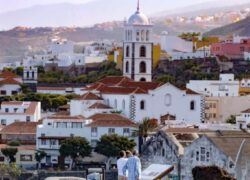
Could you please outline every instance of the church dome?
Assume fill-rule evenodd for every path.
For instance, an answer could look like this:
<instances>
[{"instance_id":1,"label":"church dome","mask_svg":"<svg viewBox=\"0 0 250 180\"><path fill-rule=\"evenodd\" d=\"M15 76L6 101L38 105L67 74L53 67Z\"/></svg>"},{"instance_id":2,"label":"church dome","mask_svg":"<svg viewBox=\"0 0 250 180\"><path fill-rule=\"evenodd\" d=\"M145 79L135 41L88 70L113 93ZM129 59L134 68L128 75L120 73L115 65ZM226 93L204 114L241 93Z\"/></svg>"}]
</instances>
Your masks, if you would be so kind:
<instances>
[{"instance_id":1,"label":"church dome","mask_svg":"<svg viewBox=\"0 0 250 180\"><path fill-rule=\"evenodd\" d=\"M145 15L138 10L139 11L137 11L129 18L128 23L128 24L133 25L147 25L151 24L149 22L149 20L146 15Z\"/></svg>"}]
</instances>

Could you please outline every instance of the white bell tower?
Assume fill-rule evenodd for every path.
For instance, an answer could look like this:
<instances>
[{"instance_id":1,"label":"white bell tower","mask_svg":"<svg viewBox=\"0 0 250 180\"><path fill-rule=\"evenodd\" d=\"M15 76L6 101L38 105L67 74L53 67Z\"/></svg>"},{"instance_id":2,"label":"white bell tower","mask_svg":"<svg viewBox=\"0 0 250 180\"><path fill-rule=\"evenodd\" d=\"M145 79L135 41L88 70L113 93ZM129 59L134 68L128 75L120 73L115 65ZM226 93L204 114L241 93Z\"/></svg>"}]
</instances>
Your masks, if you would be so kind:
<instances>
[{"instance_id":1,"label":"white bell tower","mask_svg":"<svg viewBox=\"0 0 250 180\"><path fill-rule=\"evenodd\" d=\"M152 81L152 75L153 53L152 30L153 25L150 22L146 15L140 12L139 0L138 1L137 10L129 19L129 20L124 22L124 32L123 55L123 75L128 77L136 81Z\"/></svg>"}]
</instances>

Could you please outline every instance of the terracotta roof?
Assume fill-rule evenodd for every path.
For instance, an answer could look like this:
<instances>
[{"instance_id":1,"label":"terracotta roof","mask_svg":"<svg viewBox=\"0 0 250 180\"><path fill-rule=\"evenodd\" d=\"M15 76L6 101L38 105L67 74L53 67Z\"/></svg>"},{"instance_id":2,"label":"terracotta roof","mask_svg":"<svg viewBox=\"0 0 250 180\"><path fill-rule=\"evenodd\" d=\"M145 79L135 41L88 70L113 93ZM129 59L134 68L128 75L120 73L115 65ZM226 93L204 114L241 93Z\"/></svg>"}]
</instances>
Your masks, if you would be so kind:
<instances>
[{"instance_id":1,"label":"terracotta roof","mask_svg":"<svg viewBox=\"0 0 250 180\"><path fill-rule=\"evenodd\" d=\"M247 109L243 111L240 112L242 113L250 113L250 108L248 109Z\"/></svg>"},{"instance_id":2,"label":"terracotta roof","mask_svg":"<svg viewBox=\"0 0 250 180\"><path fill-rule=\"evenodd\" d=\"M0 104L5 105L11 105L9 106L14 105L18 105L18 106L23 104L23 102L21 101L4 101Z\"/></svg>"},{"instance_id":3,"label":"terracotta roof","mask_svg":"<svg viewBox=\"0 0 250 180\"><path fill-rule=\"evenodd\" d=\"M99 89L100 93L105 94L145 94L148 92L144 90L138 87L139 88L129 87L114 87L104 86Z\"/></svg>"},{"instance_id":4,"label":"terracotta roof","mask_svg":"<svg viewBox=\"0 0 250 180\"><path fill-rule=\"evenodd\" d=\"M198 95L200 94L192 90L187 88L186 90L186 94L194 95Z\"/></svg>"},{"instance_id":5,"label":"terracotta roof","mask_svg":"<svg viewBox=\"0 0 250 180\"><path fill-rule=\"evenodd\" d=\"M166 129L166 132L169 133L198 133L199 131L199 129L197 128L170 128Z\"/></svg>"},{"instance_id":6,"label":"terracotta roof","mask_svg":"<svg viewBox=\"0 0 250 180\"><path fill-rule=\"evenodd\" d=\"M12 78L7 78L5 79L0 81L0 85L9 84L17 84L17 85L21 84L21 83Z\"/></svg>"},{"instance_id":7,"label":"terracotta roof","mask_svg":"<svg viewBox=\"0 0 250 180\"><path fill-rule=\"evenodd\" d=\"M120 84L122 82L128 81L132 81L130 78L122 76L108 76L96 82L102 83L109 86L114 86Z\"/></svg>"},{"instance_id":8,"label":"terracotta roof","mask_svg":"<svg viewBox=\"0 0 250 180\"><path fill-rule=\"evenodd\" d=\"M89 86L81 90L85 90L89 91L93 90L97 90L102 87L105 86L103 83L98 82L93 84L92 84Z\"/></svg>"},{"instance_id":9,"label":"terracotta roof","mask_svg":"<svg viewBox=\"0 0 250 180\"><path fill-rule=\"evenodd\" d=\"M111 107L102 103L96 103L94 104L87 108L92 109L113 109Z\"/></svg>"},{"instance_id":10,"label":"terracotta roof","mask_svg":"<svg viewBox=\"0 0 250 180\"><path fill-rule=\"evenodd\" d=\"M9 71L5 71L0 74L0 78L22 78L20 77L14 73Z\"/></svg>"},{"instance_id":11,"label":"terracotta roof","mask_svg":"<svg viewBox=\"0 0 250 180\"><path fill-rule=\"evenodd\" d=\"M38 102L31 102L25 113L28 114L34 114L38 104Z\"/></svg>"},{"instance_id":12,"label":"terracotta roof","mask_svg":"<svg viewBox=\"0 0 250 180\"><path fill-rule=\"evenodd\" d=\"M78 100L104 100L102 98L93 93L89 92L87 93L86 93L83 95L77 98L74 99Z\"/></svg>"},{"instance_id":13,"label":"terracotta roof","mask_svg":"<svg viewBox=\"0 0 250 180\"><path fill-rule=\"evenodd\" d=\"M14 146L10 146L6 144L0 144L0 149L7 148L17 148L19 150L35 150L36 149L36 145L26 145Z\"/></svg>"},{"instance_id":14,"label":"terracotta roof","mask_svg":"<svg viewBox=\"0 0 250 180\"><path fill-rule=\"evenodd\" d=\"M120 83L119 86L125 87L129 87L140 88L146 91L151 90L153 90L161 86L162 84L154 82L142 82L128 81L124 81Z\"/></svg>"},{"instance_id":15,"label":"terracotta roof","mask_svg":"<svg viewBox=\"0 0 250 180\"><path fill-rule=\"evenodd\" d=\"M36 134L36 128L39 123L40 122L15 122L11 124L4 127L0 132L0 134Z\"/></svg>"},{"instance_id":16,"label":"terracotta roof","mask_svg":"<svg viewBox=\"0 0 250 180\"><path fill-rule=\"evenodd\" d=\"M94 121L86 126L88 127L138 127L136 123L129 119L121 115L117 114L96 114L88 118L93 120Z\"/></svg>"},{"instance_id":17,"label":"terracotta roof","mask_svg":"<svg viewBox=\"0 0 250 180\"><path fill-rule=\"evenodd\" d=\"M85 121L86 118L80 115L78 116L63 115L52 115L54 116L50 116L46 118L49 119L56 121L54 122L59 121L61 122L62 121L68 121L66 122L75 121Z\"/></svg>"}]
</instances>

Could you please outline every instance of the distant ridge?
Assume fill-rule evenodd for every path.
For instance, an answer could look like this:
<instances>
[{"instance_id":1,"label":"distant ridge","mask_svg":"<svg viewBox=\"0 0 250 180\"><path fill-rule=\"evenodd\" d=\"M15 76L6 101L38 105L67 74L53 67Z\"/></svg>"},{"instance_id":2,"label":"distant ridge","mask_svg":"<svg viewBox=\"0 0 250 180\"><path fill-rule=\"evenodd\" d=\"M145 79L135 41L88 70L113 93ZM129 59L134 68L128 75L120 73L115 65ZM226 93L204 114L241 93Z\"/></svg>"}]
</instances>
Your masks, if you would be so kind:
<instances>
[{"instance_id":1,"label":"distant ridge","mask_svg":"<svg viewBox=\"0 0 250 180\"><path fill-rule=\"evenodd\" d=\"M233 35L246 36L250 36L250 16L247 17L247 18L235 23L230 24L219 28L217 28L207 32L208 33L204 33L204 36L219 35Z\"/></svg>"}]
</instances>

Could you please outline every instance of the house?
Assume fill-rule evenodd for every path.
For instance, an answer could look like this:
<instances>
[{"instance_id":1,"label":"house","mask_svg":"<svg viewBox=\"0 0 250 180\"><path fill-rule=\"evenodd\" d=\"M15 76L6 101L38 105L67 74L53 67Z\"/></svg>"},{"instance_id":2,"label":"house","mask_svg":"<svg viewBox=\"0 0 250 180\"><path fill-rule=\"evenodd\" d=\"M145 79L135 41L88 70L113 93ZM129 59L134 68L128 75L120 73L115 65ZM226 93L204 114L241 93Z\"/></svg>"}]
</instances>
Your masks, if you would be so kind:
<instances>
[{"instance_id":1,"label":"house","mask_svg":"<svg viewBox=\"0 0 250 180\"><path fill-rule=\"evenodd\" d=\"M249 108L250 98L249 96L225 96L223 97L205 97L205 122L210 123L224 123L231 115L235 116L240 114L241 112L242 111Z\"/></svg>"},{"instance_id":2,"label":"house","mask_svg":"<svg viewBox=\"0 0 250 180\"><path fill-rule=\"evenodd\" d=\"M191 89L191 90L202 94L206 96L239 96L239 81L234 79L234 74L220 74L220 79L218 80L190 80L188 84L187 83L187 88Z\"/></svg>"},{"instance_id":3,"label":"house","mask_svg":"<svg viewBox=\"0 0 250 180\"><path fill-rule=\"evenodd\" d=\"M1 101L0 112L0 119L1 125L8 125L12 123L17 121L28 122L37 122L41 117L41 103L39 102L18 101L14 101L6 102L8 101L3 101L2 103Z\"/></svg>"},{"instance_id":4,"label":"house","mask_svg":"<svg viewBox=\"0 0 250 180\"><path fill-rule=\"evenodd\" d=\"M47 157L41 162L48 165L61 163L62 159L59 153L60 143L66 138L74 136L85 137L90 143L92 147L95 147L96 143L102 135L115 133L119 135L128 137L135 140L137 138L133 136L133 132L137 129L137 125L131 120L121 115L117 114L96 114L87 118L80 116L56 115L48 117L43 120L43 123L37 126L37 130L36 139L37 137L36 145L36 149L43 150L47 153ZM68 164L69 160L65 158L65 163Z\"/></svg>"},{"instance_id":5,"label":"house","mask_svg":"<svg viewBox=\"0 0 250 180\"><path fill-rule=\"evenodd\" d=\"M211 51L212 55L217 56L224 56L228 58L229 59L243 59L244 57L244 53L247 52L249 53L250 51L250 39L248 38L244 39L240 39L240 41L238 42L225 42L215 43L211 45Z\"/></svg>"},{"instance_id":6,"label":"house","mask_svg":"<svg viewBox=\"0 0 250 180\"><path fill-rule=\"evenodd\" d=\"M241 96L246 96L250 94L250 79L244 79L246 78L242 79L240 82L239 93Z\"/></svg>"},{"instance_id":7,"label":"house","mask_svg":"<svg viewBox=\"0 0 250 180\"><path fill-rule=\"evenodd\" d=\"M2 129L0 131L0 135L1 139L0 140L1 144L4 144L13 141L17 141L24 145L24 144L33 145L31 144L35 145L36 143L36 131L37 125L41 123L42 122L15 122L6 126Z\"/></svg>"},{"instance_id":8,"label":"house","mask_svg":"<svg viewBox=\"0 0 250 180\"><path fill-rule=\"evenodd\" d=\"M70 94L76 94L81 95L83 94L81 90L82 89L85 87L83 85L63 84L58 84L57 86L55 85L51 86L51 85L49 86L45 84L46 85L38 85L36 89L37 93L50 94L57 94L61 95Z\"/></svg>"},{"instance_id":9,"label":"house","mask_svg":"<svg viewBox=\"0 0 250 180\"><path fill-rule=\"evenodd\" d=\"M209 166L214 165L224 169L238 179L247 179L249 176L249 160L250 136L248 133L238 130L205 130L193 128L166 128L168 129L163 129L152 136L143 146L141 158L143 167L145 168L153 163L164 164L171 164L175 167L171 177L177 177L180 175L181 179L186 180L192 180L192 169L197 166Z\"/></svg>"},{"instance_id":10,"label":"house","mask_svg":"<svg viewBox=\"0 0 250 180\"><path fill-rule=\"evenodd\" d=\"M17 149L17 153L15 156L15 164L19 167L28 170L35 170L36 168L37 163L35 158L36 146L34 145L26 145L14 146L10 146L6 144L0 144L0 149L9 148L15 148ZM5 164L9 163L8 160L9 162L8 158L3 155L0 150L0 164Z\"/></svg>"},{"instance_id":11,"label":"house","mask_svg":"<svg viewBox=\"0 0 250 180\"><path fill-rule=\"evenodd\" d=\"M201 122L203 121L203 96L192 91L187 89L180 89L169 83L163 84L152 82L137 82L125 77L110 76L100 80L97 82L92 84L84 89L83 90L84 94L90 93L94 94L100 98L102 103L104 103L117 111L121 111L123 115L138 122L147 117L159 120L167 114L170 114L176 117L176 120L181 120L194 123ZM84 105L79 100L78 105L74 105L75 108L71 108L71 113L74 115L79 115L79 108ZM72 104L77 102L73 100ZM89 103L92 101L87 101L85 102ZM82 111L84 115L84 111Z\"/></svg>"},{"instance_id":12,"label":"house","mask_svg":"<svg viewBox=\"0 0 250 180\"><path fill-rule=\"evenodd\" d=\"M0 96L9 96L17 94L20 92L21 92L21 84L23 83L22 78L11 72L7 71L3 71L0 75Z\"/></svg>"},{"instance_id":13,"label":"house","mask_svg":"<svg viewBox=\"0 0 250 180\"><path fill-rule=\"evenodd\" d=\"M241 111L241 113L236 116L236 123L239 128L244 129L249 129L250 127L250 109L246 109L246 110Z\"/></svg>"}]
</instances>

